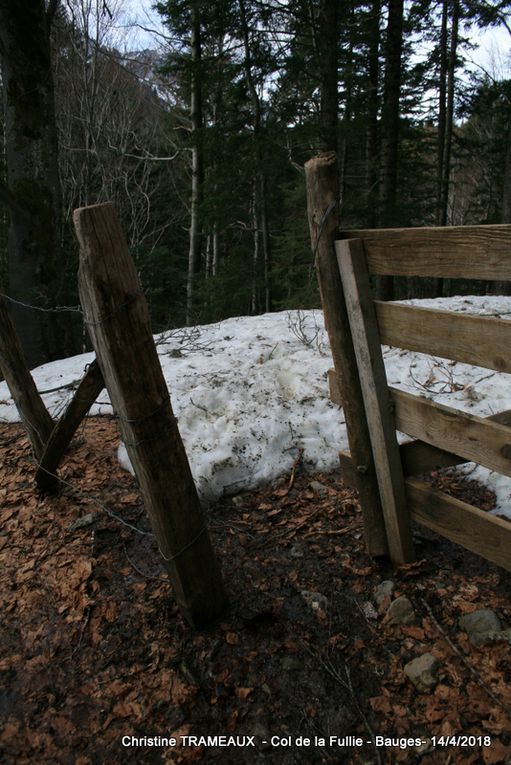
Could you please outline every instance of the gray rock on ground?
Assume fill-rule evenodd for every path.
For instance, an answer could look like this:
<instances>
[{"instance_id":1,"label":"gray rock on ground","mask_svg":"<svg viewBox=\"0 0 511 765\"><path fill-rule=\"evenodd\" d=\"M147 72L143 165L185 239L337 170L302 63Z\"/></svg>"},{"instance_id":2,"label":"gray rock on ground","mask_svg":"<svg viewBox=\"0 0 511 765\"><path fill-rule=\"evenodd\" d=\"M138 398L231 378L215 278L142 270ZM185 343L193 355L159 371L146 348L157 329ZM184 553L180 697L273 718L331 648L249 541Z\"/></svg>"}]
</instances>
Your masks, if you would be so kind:
<instances>
[{"instance_id":1,"label":"gray rock on ground","mask_svg":"<svg viewBox=\"0 0 511 765\"><path fill-rule=\"evenodd\" d=\"M400 596L391 602L386 614L386 620L388 624L396 626L399 625L408 625L416 622L416 617L410 600L405 596Z\"/></svg>"},{"instance_id":2,"label":"gray rock on ground","mask_svg":"<svg viewBox=\"0 0 511 765\"><path fill-rule=\"evenodd\" d=\"M430 653L425 653L409 662L404 666L404 672L417 689L421 691L425 691L429 690L435 686L437 682L437 676L440 665L437 659Z\"/></svg>"}]
</instances>

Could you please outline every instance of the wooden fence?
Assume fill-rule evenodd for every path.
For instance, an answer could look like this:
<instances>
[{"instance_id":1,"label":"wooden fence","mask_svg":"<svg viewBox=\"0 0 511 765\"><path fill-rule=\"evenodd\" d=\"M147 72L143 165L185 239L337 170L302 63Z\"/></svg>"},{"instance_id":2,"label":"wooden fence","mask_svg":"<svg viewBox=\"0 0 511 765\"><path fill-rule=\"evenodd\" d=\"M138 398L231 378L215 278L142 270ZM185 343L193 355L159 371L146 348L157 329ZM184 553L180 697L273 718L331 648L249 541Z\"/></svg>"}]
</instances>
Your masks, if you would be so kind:
<instances>
[{"instance_id":1,"label":"wooden fence","mask_svg":"<svg viewBox=\"0 0 511 765\"><path fill-rule=\"evenodd\" d=\"M438 356L503 372L511 372L511 322L494 317L461 315L452 312L376 301L371 296L370 275L479 279L499 281L511 280L511 225L440 228L344 231L334 244L349 325L339 326L332 332L331 305L324 305L331 343L353 346L389 550L392 559L398 564L414 559L410 520L415 521L511 571L511 524L441 492L416 476L444 467L471 461L511 477L511 414L508 410L484 419L387 386L381 344ZM360 477L368 472L368 465L359 465L350 441L351 454L341 452L341 464L347 481L358 485ZM334 355L335 371L334 389L337 381L345 381L350 373ZM416 439L410 444L398 446L396 429ZM360 423L349 422L351 406L344 407L349 431L360 428ZM346 402L346 386L340 384L343 406Z\"/></svg>"}]
</instances>

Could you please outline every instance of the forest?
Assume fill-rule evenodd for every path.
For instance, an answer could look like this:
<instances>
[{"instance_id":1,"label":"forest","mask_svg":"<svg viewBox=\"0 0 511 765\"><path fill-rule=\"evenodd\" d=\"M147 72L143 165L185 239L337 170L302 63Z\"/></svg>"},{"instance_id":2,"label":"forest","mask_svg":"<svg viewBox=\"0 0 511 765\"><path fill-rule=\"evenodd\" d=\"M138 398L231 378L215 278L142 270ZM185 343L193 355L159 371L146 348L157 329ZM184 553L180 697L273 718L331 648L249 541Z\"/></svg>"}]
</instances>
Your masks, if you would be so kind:
<instances>
[{"instance_id":1,"label":"forest","mask_svg":"<svg viewBox=\"0 0 511 765\"><path fill-rule=\"evenodd\" d=\"M8 299L30 367L81 350L85 341L80 314L62 311L77 304L77 246L69 223L73 208L111 200L118 207L150 306L154 330L216 321L232 316L319 306L306 219L304 162L320 150L337 151L342 227L419 226L509 222L511 218L511 81L503 63L486 68L469 64L480 34L491 28L506 28L511 3L474 0L337 2L330 0L215 0L209 3L181 0L156 4L162 24L138 51L124 28L123 2L99 0L42 0L21 4L4 0L0 5L0 46L4 100L0 165L0 284ZM418 285L382 280L379 297L410 296ZM432 280L418 296L450 294L452 285Z\"/></svg>"}]
</instances>

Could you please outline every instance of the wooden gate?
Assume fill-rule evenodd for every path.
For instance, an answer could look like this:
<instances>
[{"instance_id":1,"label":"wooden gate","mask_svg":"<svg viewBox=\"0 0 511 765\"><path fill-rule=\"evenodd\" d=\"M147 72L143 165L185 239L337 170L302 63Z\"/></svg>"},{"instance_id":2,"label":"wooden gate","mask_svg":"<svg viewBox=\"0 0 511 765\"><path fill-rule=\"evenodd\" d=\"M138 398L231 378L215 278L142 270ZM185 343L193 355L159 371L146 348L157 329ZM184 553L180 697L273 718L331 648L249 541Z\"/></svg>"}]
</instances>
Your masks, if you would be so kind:
<instances>
[{"instance_id":1,"label":"wooden gate","mask_svg":"<svg viewBox=\"0 0 511 765\"><path fill-rule=\"evenodd\" d=\"M417 476L439 468L472 461L511 477L511 412L503 412L488 418L478 417L387 386L381 344L430 354L507 373L511 372L511 322L494 317L461 315L451 312L372 300L370 274L511 281L511 226L475 226L471 227L366 230L343 232L335 247L349 325L335 330L351 336L338 338L339 343L353 345L390 556L396 564L414 559L410 519L417 522L511 571L511 524L441 492ZM358 473L367 473L367 466L359 466L349 453L340 453L345 480L357 485ZM416 439L410 444L398 446L396 429ZM335 323L328 315L329 307L323 300L331 342L338 343L331 330ZM342 381L348 373L337 360L335 372L337 380ZM349 431L360 425L349 421L351 406L344 407ZM341 396L347 395L340 382Z\"/></svg>"}]
</instances>

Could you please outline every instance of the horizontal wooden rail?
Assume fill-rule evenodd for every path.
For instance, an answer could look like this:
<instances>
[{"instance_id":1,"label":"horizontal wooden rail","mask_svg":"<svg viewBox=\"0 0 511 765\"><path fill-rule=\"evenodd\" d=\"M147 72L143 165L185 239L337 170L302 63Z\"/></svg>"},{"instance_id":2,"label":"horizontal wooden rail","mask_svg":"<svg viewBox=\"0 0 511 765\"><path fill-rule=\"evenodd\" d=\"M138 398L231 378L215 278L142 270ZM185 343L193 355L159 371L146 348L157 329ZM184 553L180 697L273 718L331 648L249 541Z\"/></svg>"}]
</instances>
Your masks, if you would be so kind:
<instances>
[{"instance_id":1,"label":"horizontal wooden rail","mask_svg":"<svg viewBox=\"0 0 511 765\"><path fill-rule=\"evenodd\" d=\"M410 477L429 473L435 470L457 466L466 462L463 458L448 452L441 450L419 441L415 441L400 445L400 453L404 475ZM339 456L343 480L350 488L357 489L356 467L349 452L341 451Z\"/></svg>"},{"instance_id":2,"label":"horizontal wooden rail","mask_svg":"<svg viewBox=\"0 0 511 765\"><path fill-rule=\"evenodd\" d=\"M412 520L419 523L495 563L511 571L511 523L484 512L433 488L428 484L415 478L406 478L405 485L408 505ZM348 453L340 452L340 461L343 480L352 488L356 488L356 470Z\"/></svg>"},{"instance_id":3,"label":"horizontal wooden rail","mask_svg":"<svg viewBox=\"0 0 511 765\"><path fill-rule=\"evenodd\" d=\"M511 523L507 521L488 514L468 504L447 495L416 479L407 479L405 483L409 508L413 520L506 569L511 571Z\"/></svg>"},{"instance_id":4,"label":"horizontal wooden rail","mask_svg":"<svg viewBox=\"0 0 511 765\"><path fill-rule=\"evenodd\" d=\"M388 229L374 229L342 231L340 235L342 239L363 239L370 273L384 275L433 277L493 280L511 280L511 225L506 225Z\"/></svg>"},{"instance_id":5,"label":"horizontal wooden rail","mask_svg":"<svg viewBox=\"0 0 511 765\"><path fill-rule=\"evenodd\" d=\"M468 461L472 461L511 477L511 429L507 426L439 404L428 399L391 388L392 399L394 403L396 427L400 431L429 444L458 455Z\"/></svg>"},{"instance_id":6,"label":"horizontal wooden rail","mask_svg":"<svg viewBox=\"0 0 511 765\"><path fill-rule=\"evenodd\" d=\"M503 372L511 372L511 356L508 357L508 350L511 346L511 322L488 316L471 316L445 311L398 304L375 301L375 305L381 342L386 345L393 346L476 365Z\"/></svg>"}]
</instances>

